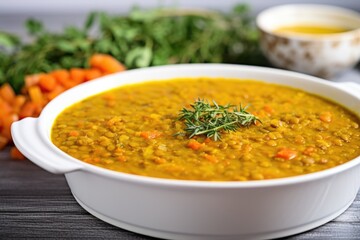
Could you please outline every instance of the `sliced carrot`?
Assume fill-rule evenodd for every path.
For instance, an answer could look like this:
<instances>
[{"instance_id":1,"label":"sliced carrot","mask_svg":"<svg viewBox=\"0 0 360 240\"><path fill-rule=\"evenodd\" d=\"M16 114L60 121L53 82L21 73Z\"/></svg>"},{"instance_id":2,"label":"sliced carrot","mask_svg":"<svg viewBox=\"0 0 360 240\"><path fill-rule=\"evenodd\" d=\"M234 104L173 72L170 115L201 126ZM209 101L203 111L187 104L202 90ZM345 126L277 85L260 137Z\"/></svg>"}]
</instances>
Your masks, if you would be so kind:
<instances>
[{"instance_id":1,"label":"sliced carrot","mask_svg":"<svg viewBox=\"0 0 360 240\"><path fill-rule=\"evenodd\" d=\"M56 79L51 75L49 74L43 74L42 76L41 74L38 84L42 90L47 92L51 91L56 87L57 83Z\"/></svg>"},{"instance_id":2,"label":"sliced carrot","mask_svg":"<svg viewBox=\"0 0 360 240\"><path fill-rule=\"evenodd\" d=\"M155 157L153 160L154 163L158 164L162 164L167 162L166 159L158 157Z\"/></svg>"},{"instance_id":3,"label":"sliced carrot","mask_svg":"<svg viewBox=\"0 0 360 240\"><path fill-rule=\"evenodd\" d=\"M100 77L102 76L102 72L98 69L92 68L91 69L87 69L85 72L85 81L89 81Z\"/></svg>"},{"instance_id":4,"label":"sliced carrot","mask_svg":"<svg viewBox=\"0 0 360 240\"><path fill-rule=\"evenodd\" d=\"M200 143L196 140L192 139L191 138L187 144L187 147L192 149L194 150L198 150L204 146L205 145Z\"/></svg>"},{"instance_id":5,"label":"sliced carrot","mask_svg":"<svg viewBox=\"0 0 360 240\"><path fill-rule=\"evenodd\" d=\"M67 134L70 136L76 137L79 136L79 132L75 130L71 131Z\"/></svg>"},{"instance_id":6,"label":"sliced carrot","mask_svg":"<svg viewBox=\"0 0 360 240\"><path fill-rule=\"evenodd\" d=\"M303 154L307 155L311 155L312 153L316 151L316 148L312 147L307 147L303 152Z\"/></svg>"},{"instance_id":7,"label":"sliced carrot","mask_svg":"<svg viewBox=\"0 0 360 240\"><path fill-rule=\"evenodd\" d=\"M14 101L15 97L16 96L14 91L12 87L11 87L9 83L4 83L0 88L0 97L4 100L9 103L12 103Z\"/></svg>"},{"instance_id":8,"label":"sliced carrot","mask_svg":"<svg viewBox=\"0 0 360 240\"><path fill-rule=\"evenodd\" d=\"M24 160L26 159L24 155L15 147L11 147L10 151L10 155L12 159L19 160Z\"/></svg>"},{"instance_id":9,"label":"sliced carrot","mask_svg":"<svg viewBox=\"0 0 360 240\"><path fill-rule=\"evenodd\" d=\"M159 132L155 130L156 131L145 131L140 133L140 136L146 139L154 139L162 135L161 132Z\"/></svg>"},{"instance_id":10,"label":"sliced carrot","mask_svg":"<svg viewBox=\"0 0 360 240\"><path fill-rule=\"evenodd\" d=\"M117 157L117 160L120 162L126 162L127 160L125 156L121 155Z\"/></svg>"},{"instance_id":11,"label":"sliced carrot","mask_svg":"<svg viewBox=\"0 0 360 240\"><path fill-rule=\"evenodd\" d=\"M263 108L265 112L270 113L268 114L273 114L274 113L274 109L269 105L265 105Z\"/></svg>"},{"instance_id":12,"label":"sliced carrot","mask_svg":"<svg viewBox=\"0 0 360 240\"><path fill-rule=\"evenodd\" d=\"M219 162L218 161L218 160L215 156L207 154L206 155L205 153L204 158L210 162L215 163Z\"/></svg>"},{"instance_id":13,"label":"sliced carrot","mask_svg":"<svg viewBox=\"0 0 360 240\"><path fill-rule=\"evenodd\" d=\"M116 100L116 96L112 93L105 93L102 97L104 100L109 101L115 101Z\"/></svg>"},{"instance_id":14,"label":"sliced carrot","mask_svg":"<svg viewBox=\"0 0 360 240\"><path fill-rule=\"evenodd\" d=\"M36 105L32 102L26 102L21 109L19 113L19 118L21 119L26 117L30 117L34 116L36 109Z\"/></svg>"},{"instance_id":15,"label":"sliced carrot","mask_svg":"<svg viewBox=\"0 0 360 240\"><path fill-rule=\"evenodd\" d=\"M10 139L5 137L5 136L0 135L0 150L4 149L10 141Z\"/></svg>"},{"instance_id":16,"label":"sliced carrot","mask_svg":"<svg viewBox=\"0 0 360 240\"><path fill-rule=\"evenodd\" d=\"M324 122L328 123L332 121L332 114L329 112L324 112L320 114L319 119Z\"/></svg>"},{"instance_id":17,"label":"sliced carrot","mask_svg":"<svg viewBox=\"0 0 360 240\"><path fill-rule=\"evenodd\" d=\"M280 158L287 160L289 160L293 159L297 156L297 152L291 149L287 148L282 148L284 149L279 150L275 156L275 157Z\"/></svg>"},{"instance_id":18,"label":"sliced carrot","mask_svg":"<svg viewBox=\"0 0 360 240\"><path fill-rule=\"evenodd\" d=\"M90 65L92 68L96 68L102 71L103 72L112 73L124 71L126 69L124 65L123 65L118 61L116 59L109 55L103 54L94 54L90 59Z\"/></svg>"}]
</instances>

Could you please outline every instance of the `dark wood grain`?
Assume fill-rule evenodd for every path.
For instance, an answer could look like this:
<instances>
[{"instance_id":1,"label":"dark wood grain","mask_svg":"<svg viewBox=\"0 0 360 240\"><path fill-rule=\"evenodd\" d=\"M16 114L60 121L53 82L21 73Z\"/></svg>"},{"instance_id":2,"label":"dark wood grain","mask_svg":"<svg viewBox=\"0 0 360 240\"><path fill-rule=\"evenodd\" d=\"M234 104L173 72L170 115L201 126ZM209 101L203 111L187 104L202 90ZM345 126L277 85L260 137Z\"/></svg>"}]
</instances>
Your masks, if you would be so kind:
<instances>
[{"instance_id":1,"label":"dark wood grain","mask_svg":"<svg viewBox=\"0 0 360 240\"><path fill-rule=\"evenodd\" d=\"M94 217L81 208L74 199L65 180L64 176L51 174L41 169L29 161L18 161L10 160L8 150L0 151L0 239L29 238L37 239L42 238L62 238L75 239L79 238L90 239L105 239L148 240L153 238L148 237L117 228ZM283 239L297 240L302 239L360 239L360 194L358 194L356 199L347 211L334 220L322 226L307 232Z\"/></svg>"}]
</instances>

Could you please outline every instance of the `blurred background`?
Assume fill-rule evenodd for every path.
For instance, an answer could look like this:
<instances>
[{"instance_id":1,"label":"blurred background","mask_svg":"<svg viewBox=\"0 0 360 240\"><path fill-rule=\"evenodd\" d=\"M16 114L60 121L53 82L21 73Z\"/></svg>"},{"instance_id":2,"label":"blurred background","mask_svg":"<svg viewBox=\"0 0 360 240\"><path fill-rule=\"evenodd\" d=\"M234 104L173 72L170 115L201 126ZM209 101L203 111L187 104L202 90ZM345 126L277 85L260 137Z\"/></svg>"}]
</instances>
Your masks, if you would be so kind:
<instances>
[{"instance_id":1,"label":"blurred background","mask_svg":"<svg viewBox=\"0 0 360 240\"><path fill-rule=\"evenodd\" d=\"M43 21L46 26L55 31L60 31L64 26L71 25L81 26L89 12L96 11L105 11L114 14L124 14L128 12L135 6L147 9L162 6L193 8L204 8L218 10L226 12L232 9L233 6L240 3L249 4L251 13L254 15L267 8L272 6L291 3L307 3L328 4L352 9L360 12L360 0L265 0L192 0L125 0L121 1L107 0L96 1L80 0L66 0L58 1L36 0L8 0L6 1L0 1L0 30L7 31L26 36L26 32L23 26L24 21L30 17L33 17Z\"/></svg>"},{"instance_id":2,"label":"blurred background","mask_svg":"<svg viewBox=\"0 0 360 240\"><path fill-rule=\"evenodd\" d=\"M105 12L109 15L126 15L136 6L144 10L153 9L159 7L173 7L197 9L207 9L227 13L231 11L235 5L244 3L250 7L246 13L255 18L258 13L267 8L278 5L293 3L303 3L326 4L344 7L355 11L360 12L360 0L268 0L196 0L192 1L186 0L131 0L121 1L103 0L99 1L73 0L52 1L38 0L13 0L11 1L0 1L0 31L12 33L20 37L22 41L26 43L32 40L27 33L27 30L24 23L27 19L32 18L40 21L46 30L50 32L62 33L65 27L72 26L83 28L84 24L89 13L94 12ZM355 68L350 70L341 75L336 77L333 81L351 81L360 82L360 78L359 63ZM253 65L253 61L246 62L241 61L235 63L249 64ZM259 61L257 65L267 65ZM123 61L123 59L118 60Z\"/></svg>"}]
</instances>

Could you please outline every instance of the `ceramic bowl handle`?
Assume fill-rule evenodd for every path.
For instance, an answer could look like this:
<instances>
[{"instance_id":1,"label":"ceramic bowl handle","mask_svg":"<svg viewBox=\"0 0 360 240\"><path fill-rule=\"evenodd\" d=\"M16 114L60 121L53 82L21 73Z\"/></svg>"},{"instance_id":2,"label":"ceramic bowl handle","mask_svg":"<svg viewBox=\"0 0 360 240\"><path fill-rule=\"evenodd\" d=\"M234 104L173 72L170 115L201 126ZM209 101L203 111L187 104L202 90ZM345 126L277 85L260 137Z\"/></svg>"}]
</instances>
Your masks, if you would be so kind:
<instances>
[{"instance_id":1,"label":"ceramic bowl handle","mask_svg":"<svg viewBox=\"0 0 360 240\"><path fill-rule=\"evenodd\" d=\"M74 161L71 161L67 155L59 150L51 147L41 137L38 130L38 118L26 118L12 124L11 129L12 136L14 143L19 150L31 161L42 168L52 173L59 174L63 174L79 170L83 167Z\"/></svg>"}]
</instances>

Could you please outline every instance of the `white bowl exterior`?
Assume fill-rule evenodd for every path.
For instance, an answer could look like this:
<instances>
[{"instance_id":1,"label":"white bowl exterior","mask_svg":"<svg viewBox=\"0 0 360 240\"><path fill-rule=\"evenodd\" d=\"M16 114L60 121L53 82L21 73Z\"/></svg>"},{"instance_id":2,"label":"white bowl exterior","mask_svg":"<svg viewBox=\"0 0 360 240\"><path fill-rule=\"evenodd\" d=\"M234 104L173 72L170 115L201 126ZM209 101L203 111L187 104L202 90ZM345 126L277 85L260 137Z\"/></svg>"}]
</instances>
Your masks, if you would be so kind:
<instances>
[{"instance_id":1,"label":"white bowl exterior","mask_svg":"<svg viewBox=\"0 0 360 240\"><path fill-rule=\"evenodd\" d=\"M91 214L106 216L109 222L123 228L152 236L170 239L259 239L280 237L296 233L316 227L329 221L343 212L353 201L359 188L360 182L360 166L344 172L315 181L280 186L251 188L228 187L210 188L205 186L199 187L175 186L131 183L84 172L75 172L66 174L66 178L75 197L86 209L92 209Z\"/></svg>"},{"instance_id":2,"label":"white bowl exterior","mask_svg":"<svg viewBox=\"0 0 360 240\"><path fill-rule=\"evenodd\" d=\"M360 157L338 167L312 174L284 179L244 182L212 182L182 181L150 178L119 173L96 167L74 159L66 154L60 160L57 156L59 150L50 141L51 127L56 116L66 107L86 97L121 85L151 80L168 79L179 77L220 77L254 79L291 86L327 97L349 108L360 116L360 90L352 94L343 90L347 85L330 83L313 77L287 71L255 67L215 64L193 64L150 68L126 72L105 77L72 89L62 94L47 105L37 122L37 131L32 138L41 138L43 144L33 148L47 148L57 153L49 155L49 161L58 161L64 165L69 161L74 165L66 170L51 172L64 173L73 194L79 203L92 214L112 224L137 232L157 237L176 239L238 239L242 237L248 239L270 238L284 236L307 230L320 225L336 217L350 205L359 190L360 182ZM16 130L20 126L16 124L13 130L16 146L23 147L22 140Z\"/></svg>"}]
</instances>

